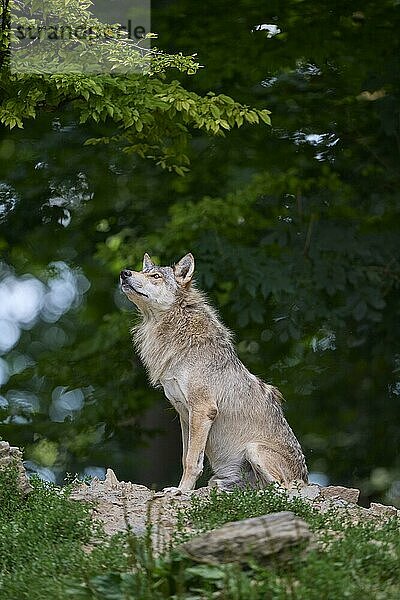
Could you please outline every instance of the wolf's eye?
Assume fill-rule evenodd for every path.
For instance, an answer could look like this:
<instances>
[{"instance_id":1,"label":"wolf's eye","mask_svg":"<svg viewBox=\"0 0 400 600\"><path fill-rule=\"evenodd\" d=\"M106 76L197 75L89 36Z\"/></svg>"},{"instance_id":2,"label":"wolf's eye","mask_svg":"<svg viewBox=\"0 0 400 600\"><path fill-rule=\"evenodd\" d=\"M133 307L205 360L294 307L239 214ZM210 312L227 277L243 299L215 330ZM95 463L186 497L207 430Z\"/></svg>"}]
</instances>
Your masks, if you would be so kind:
<instances>
[{"instance_id":1,"label":"wolf's eye","mask_svg":"<svg viewBox=\"0 0 400 600\"><path fill-rule=\"evenodd\" d=\"M158 279L161 277L158 273L155 273L151 275L153 278Z\"/></svg>"}]
</instances>

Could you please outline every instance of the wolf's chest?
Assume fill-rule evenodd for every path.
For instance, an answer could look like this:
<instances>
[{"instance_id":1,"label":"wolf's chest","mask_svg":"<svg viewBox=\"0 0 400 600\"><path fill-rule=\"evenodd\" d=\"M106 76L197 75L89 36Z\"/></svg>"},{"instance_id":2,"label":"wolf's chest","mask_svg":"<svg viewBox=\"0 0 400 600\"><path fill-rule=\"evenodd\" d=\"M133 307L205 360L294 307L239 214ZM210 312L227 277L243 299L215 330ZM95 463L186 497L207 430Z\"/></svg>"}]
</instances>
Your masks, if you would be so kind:
<instances>
[{"instance_id":1,"label":"wolf's chest","mask_svg":"<svg viewBox=\"0 0 400 600\"><path fill-rule=\"evenodd\" d=\"M171 377L167 378L161 378L160 382L164 390L165 395L180 415L186 420L188 413L188 404L187 399L185 393L185 386L182 381L175 377Z\"/></svg>"}]
</instances>

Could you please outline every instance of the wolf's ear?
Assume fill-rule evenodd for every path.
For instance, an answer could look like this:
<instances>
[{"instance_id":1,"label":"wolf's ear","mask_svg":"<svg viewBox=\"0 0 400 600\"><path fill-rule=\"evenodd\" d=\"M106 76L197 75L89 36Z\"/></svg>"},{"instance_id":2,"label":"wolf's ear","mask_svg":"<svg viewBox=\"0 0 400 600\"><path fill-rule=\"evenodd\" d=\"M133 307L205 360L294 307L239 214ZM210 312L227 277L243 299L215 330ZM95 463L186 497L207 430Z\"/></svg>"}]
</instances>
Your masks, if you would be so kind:
<instances>
[{"instance_id":1,"label":"wolf's ear","mask_svg":"<svg viewBox=\"0 0 400 600\"><path fill-rule=\"evenodd\" d=\"M147 253L145 253L143 259L143 271L150 270L153 266L154 268L154 264L152 261L150 257Z\"/></svg>"},{"instance_id":2,"label":"wolf's ear","mask_svg":"<svg viewBox=\"0 0 400 600\"><path fill-rule=\"evenodd\" d=\"M193 254L189 253L183 257L174 267L174 272L176 281L181 284L185 285L191 281L193 275L195 264Z\"/></svg>"}]
</instances>

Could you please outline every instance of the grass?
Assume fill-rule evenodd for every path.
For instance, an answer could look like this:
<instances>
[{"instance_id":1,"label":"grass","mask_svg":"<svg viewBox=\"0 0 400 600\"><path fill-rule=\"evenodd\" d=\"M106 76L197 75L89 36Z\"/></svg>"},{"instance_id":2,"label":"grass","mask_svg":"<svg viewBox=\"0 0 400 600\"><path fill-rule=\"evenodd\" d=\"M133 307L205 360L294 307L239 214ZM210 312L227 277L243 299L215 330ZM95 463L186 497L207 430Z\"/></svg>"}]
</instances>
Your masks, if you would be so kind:
<instances>
[{"instance_id":1,"label":"grass","mask_svg":"<svg viewBox=\"0 0 400 600\"><path fill-rule=\"evenodd\" d=\"M285 495L272 487L262 492L238 490L230 494L212 491L208 499L193 498L191 508L180 516L179 528L182 532L189 524L199 532L220 526L227 522L289 509L306 521L320 542L318 549L313 550L304 558L294 552L292 561L286 564L277 562L267 567L253 564L247 569L229 566L221 568L230 574L230 591L224 597L223 593L214 597L262 600L269 598L278 600L290 598L298 600L336 600L344 598L384 600L398 599L400 587L400 519L394 517L382 524L365 520L359 524L353 523L343 510L333 510L322 514L306 502L298 498L290 500Z\"/></svg>"},{"instance_id":2,"label":"grass","mask_svg":"<svg viewBox=\"0 0 400 600\"><path fill-rule=\"evenodd\" d=\"M90 515L92 509L89 505L69 500L70 488L60 488L36 479L32 480L33 490L25 500L21 498L16 486L17 474L15 469L0 470L0 598L10 600L67 598L68 578L74 576L84 581L89 577L110 568L128 569L129 565L123 552L123 541L117 538L108 541L101 530L93 526ZM90 541L98 543L90 556L85 549Z\"/></svg>"},{"instance_id":3,"label":"grass","mask_svg":"<svg viewBox=\"0 0 400 600\"><path fill-rule=\"evenodd\" d=\"M188 524L197 531L204 531L231 521L283 510L291 510L308 522L311 528L323 543L322 548L313 550L304 558L294 551L291 562L262 565L254 563L244 567L233 564L221 566L202 565L194 563L176 548L159 557L153 555L148 537L140 540L129 531L107 538L101 528L93 526L90 515L92 506L69 499L70 487L61 488L33 479L33 492L24 500L17 491L17 473L13 468L0 472L0 599L5 600L64 600L68 599L101 600L155 600L169 598L188 600L220 599L225 600L307 600L339 600L343 598L398 600L400 585L400 521L393 518L380 527L368 521L354 526L340 513L333 512L322 515L300 499L290 500L273 488L260 492L239 490L231 494L212 492L209 498L193 498L190 507L180 514L175 540L176 544L185 538Z\"/></svg>"}]
</instances>

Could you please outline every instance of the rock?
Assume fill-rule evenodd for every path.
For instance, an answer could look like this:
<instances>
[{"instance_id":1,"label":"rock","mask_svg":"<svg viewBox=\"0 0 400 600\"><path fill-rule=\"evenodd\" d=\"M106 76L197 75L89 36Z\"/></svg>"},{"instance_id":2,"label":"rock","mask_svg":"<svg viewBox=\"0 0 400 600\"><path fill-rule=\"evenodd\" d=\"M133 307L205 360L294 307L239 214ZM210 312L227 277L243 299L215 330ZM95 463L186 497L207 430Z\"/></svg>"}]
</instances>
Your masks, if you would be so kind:
<instances>
[{"instance_id":1,"label":"rock","mask_svg":"<svg viewBox=\"0 0 400 600\"><path fill-rule=\"evenodd\" d=\"M375 513L375 514L387 517L394 516L400 516L400 511L393 506L388 506L377 503L376 503L371 502L370 505L369 509Z\"/></svg>"},{"instance_id":2,"label":"rock","mask_svg":"<svg viewBox=\"0 0 400 600\"><path fill-rule=\"evenodd\" d=\"M335 503L341 506L345 506L348 503L356 504L358 500L360 492L358 489L341 486L332 486L322 487L316 484L312 484L306 485L302 482L294 481L288 491L289 498L296 498L296 497L313 502L317 500L331 500Z\"/></svg>"},{"instance_id":3,"label":"rock","mask_svg":"<svg viewBox=\"0 0 400 600\"><path fill-rule=\"evenodd\" d=\"M148 511L148 504L154 494L147 487L118 481L113 471L108 469L105 481L94 478L89 485L82 483L76 486L71 495L71 499L82 501L94 502L94 517L104 523L105 532L109 535L122 531L126 531L129 525L134 534L143 535L146 530L146 518Z\"/></svg>"},{"instance_id":4,"label":"rock","mask_svg":"<svg viewBox=\"0 0 400 600\"><path fill-rule=\"evenodd\" d=\"M352 505L352 504L344 500L338 496L335 496L331 498L330 501L333 507L336 508L345 509Z\"/></svg>"},{"instance_id":5,"label":"rock","mask_svg":"<svg viewBox=\"0 0 400 600\"><path fill-rule=\"evenodd\" d=\"M332 498L333 499L339 498L349 503L357 504L360 494L360 490L353 488L349 488L342 486L329 486L321 488L321 493L324 498L328 499Z\"/></svg>"},{"instance_id":6,"label":"rock","mask_svg":"<svg viewBox=\"0 0 400 600\"><path fill-rule=\"evenodd\" d=\"M320 486L316 484L312 484L306 485L300 482L295 481L288 490L288 496L290 499L298 497L305 500L314 501L320 496L321 490Z\"/></svg>"},{"instance_id":7,"label":"rock","mask_svg":"<svg viewBox=\"0 0 400 600\"><path fill-rule=\"evenodd\" d=\"M118 532L126 532L129 528L132 533L139 536L145 535L150 525L152 526L151 535L154 550L157 554L169 547L176 525L178 508L188 506L190 502L189 498L180 496L175 497L167 496L156 498L154 492L145 486L127 482L119 481L112 470L108 468L105 481L94 477L89 485L82 482L75 486L70 498L77 501L85 501L93 503L93 519L102 522L106 535L112 535ZM193 493L197 495L204 494L204 488Z\"/></svg>"},{"instance_id":8,"label":"rock","mask_svg":"<svg viewBox=\"0 0 400 600\"><path fill-rule=\"evenodd\" d=\"M159 496L145 486L118 480L114 472L108 468L105 481L94 478L90 484L82 483L76 486L70 498L81 501L93 502L93 518L102 522L106 533L110 535L120 531L126 531L128 527L135 534L141 536L146 534L149 525L152 525L151 537L154 551L158 554L168 547L173 541L174 531L176 527L178 511L189 507L191 503L189 496L185 495L172 496L164 493ZM350 522L359 522L367 519L381 521L383 514L388 518L392 513L379 513L361 507L345 499L354 500L358 490L353 490L339 486L330 486L326 488L316 485L306 485L301 482L294 482L288 491L276 484L276 493L293 498L301 498L309 502L314 509L323 512L336 509ZM208 486L191 492L191 496L207 498L211 492ZM187 533L196 533L188 522ZM268 554L270 546L266 545L265 553ZM346 496L343 490L354 493ZM255 550L262 555L264 550L259 550ZM261 532L266 536L265 527ZM258 494L263 494L262 489ZM288 531L286 526L284 532Z\"/></svg>"},{"instance_id":9,"label":"rock","mask_svg":"<svg viewBox=\"0 0 400 600\"><path fill-rule=\"evenodd\" d=\"M302 520L298 518L291 512L280 512L259 517L251 518L236 522L229 523L219 528L202 534L179 546L191 559L201 562L216 564L231 562L247 562L253 558L263 562L272 557L287 558L289 550L302 544L308 546L313 538L307 524Z\"/></svg>"},{"instance_id":10,"label":"rock","mask_svg":"<svg viewBox=\"0 0 400 600\"><path fill-rule=\"evenodd\" d=\"M104 486L107 491L110 491L118 488L120 482L118 480L113 470L109 468L108 468L106 472L106 477L104 482Z\"/></svg>"},{"instance_id":11,"label":"rock","mask_svg":"<svg viewBox=\"0 0 400 600\"><path fill-rule=\"evenodd\" d=\"M16 447L12 447L7 441L0 441L0 470L1 470L7 467L15 465L18 470L18 485L23 496L26 496L32 489L22 461L22 452Z\"/></svg>"}]
</instances>

